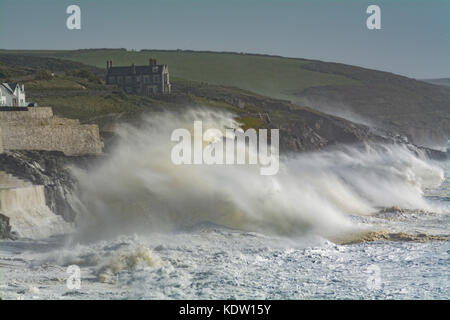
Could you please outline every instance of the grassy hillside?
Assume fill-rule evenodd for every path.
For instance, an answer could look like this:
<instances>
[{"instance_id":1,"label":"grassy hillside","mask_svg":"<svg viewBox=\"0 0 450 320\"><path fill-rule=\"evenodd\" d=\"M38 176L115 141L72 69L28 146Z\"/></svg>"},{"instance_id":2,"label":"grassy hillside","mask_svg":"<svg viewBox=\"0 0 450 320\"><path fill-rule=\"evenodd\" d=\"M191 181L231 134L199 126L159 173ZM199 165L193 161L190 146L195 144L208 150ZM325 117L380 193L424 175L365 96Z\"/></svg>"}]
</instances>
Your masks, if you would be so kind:
<instances>
[{"instance_id":1,"label":"grassy hillside","mask_svg":"<svg viewBox=\"0 0 450 320\"><path fill-rule=\"evenodd\" d=\"M199 52L178 50L168 51L161 50L129 51L122 49L93 49L91 50L59 51L8 51L0 50L0 56L15 56L19 54L29 57L30 61L21 61L30 64L36 57L49 57L67 59L76 63L88 64L93 68L92 72L100 75L105 71L106 60L113 60L114 66L137 64L147 64L149 57L154 57L161 63L168 64L172 79L183 79L197 83L204 83L221 86L233 87L273 98L289 100L298 105L307 105L324 112L346 118L376 125L406 135L416 143L429 146L445 144L450 135L450 89L443 86L439 86L385 72L376 71L348 65L301 59L295 59L272 56L230 53ZM49 67L62 69L55 62ZM173 89L178 84L173 81Z\"/></svg>"},{"instance_id":2,"label":"grassy hillside","mask_svg":"<svg viewBox=\"0 0 450 320\"><path fill-rule=\"evenodd\" d=\"M114 86L107 86L102 79L104 75L104 70L68 60L54 58L0 53L0 82L19 82L24 83L28 101L36 102L40 105L52 107L55 114L59 116L78 119L85 123L95 123L108 126L113 121L133 121L140 118L145 112L159 112L163 110L179 110L189 106L219 109L229 111L239 115L243 115L243 122L258 123L259 117L254 115L264 110L251 104L237 106L233 100L237 97L246 99L258 97L256 93L246 92L241 89L215 85L208 85L204 83L172 77L172 82L174 86L173 94L169 96L160 96L150 97L127 94ZM260 97L264 100L272 101L268 98Z\"/></svg>"},{"instance_id":3,"label":"grassy hillside","mask_svg":"<svg viewBox=\"0 0 450 320\"><path fill-rule=\"evenodd\" d=\"M298 94L306 104L324 112L345 116L347 111L353 112L361 116L368 122L409 136L411 140L417 144L429 146L446 146L450 135L450 89L442 86L438 86L394 74L335 63L328 63L317 61L303 67L309 70L348 77L360 82L362 86L329 86L311 87Z\"/></svg>"},{"instance_id":4,"label":"grassy hillside","mask_svg":"<svg viewBox=\"0 0 450 320\"><path fill-rule=\"evenodd\" d=\"M290 59L279 57L230 53L197 52L191 51L155 51L97 50L80 50L76 51L6 51L10 53L33 55L60 58L79 62L105 69L107 59L113 60L113 66L124 66L133 64L147 64L150 57L156 58L158 62L168 64L171 76L195 81L227 86L232 86L277 98L289 98L295 93L309 87L331 85L344 85L357 84L357 81L338 75L330 75L301 68L311 61L299 59Z\"/></svg>"},{"instance_id":5,"label":"grassy hillside","mask_svg":"<svg viewBox=\"0 0 450 320\"><path fill-rule=\"evenodd\" d=\"M25 84L28 101L33 101L42 106L51 106L57 116L76 118L85 123L94 123L98 124L105 141L114 141L113 131L116 123L137 122L145 115L168 110L177 112L193 107L209 108L233 113L244 128L280 128L280 146L282 151L297 151L314 150L338 143L353 143L370 140L387 139L373 134L369 128L356 125L348 121L321 113L306 107L295 105L285 100L275 99L237 88L172 77L173 89L172 95L147 97L127 94L114 86L107 86L96 74L103 70L66 60L46 57L0 54L0 81L19 81Z\"/></svg>"}]
</instances>

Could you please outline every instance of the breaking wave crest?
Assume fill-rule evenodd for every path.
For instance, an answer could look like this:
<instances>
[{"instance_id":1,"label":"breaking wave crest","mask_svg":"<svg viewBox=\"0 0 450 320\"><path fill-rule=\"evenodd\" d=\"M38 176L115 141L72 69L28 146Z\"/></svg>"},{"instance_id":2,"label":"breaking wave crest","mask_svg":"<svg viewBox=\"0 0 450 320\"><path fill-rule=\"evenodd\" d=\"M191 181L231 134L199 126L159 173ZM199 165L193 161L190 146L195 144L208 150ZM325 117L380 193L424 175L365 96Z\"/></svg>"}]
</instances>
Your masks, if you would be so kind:
<instances>
[{"instance_id":1,"label":"breaking wave crest","mask_svg":"<svg viewBox=\"0 0 450 320\"><path fill-rule=\"evenodd\" d=\"M379 207L398 206L404 208L432 210L422 196L423 190L440 184L443 178L443 171L426 160L416 156L405 147L391 145L340 147L333 150L282 156L280 160L280 170L275 176L261 176L258 165L174 165L170 158L172 144L170 137L173 130L179 128L192 128L194 120L202 120L204 128L216 128L222 130L239 126L230 114L196 110L178 114L166 113L144 119L143 124L138 127L123 127L120 132L120 141L110 157L95 170L88 173L76 170L75 174L79 180L81 192L78 225L80 235L98 237L123 233L144 233L185 228L204 222L208 222L232 228L282 235L300 235L308 232L328 237L359 229L349 215L368 215L377 211Z\"/></svg>"}]
</instances>

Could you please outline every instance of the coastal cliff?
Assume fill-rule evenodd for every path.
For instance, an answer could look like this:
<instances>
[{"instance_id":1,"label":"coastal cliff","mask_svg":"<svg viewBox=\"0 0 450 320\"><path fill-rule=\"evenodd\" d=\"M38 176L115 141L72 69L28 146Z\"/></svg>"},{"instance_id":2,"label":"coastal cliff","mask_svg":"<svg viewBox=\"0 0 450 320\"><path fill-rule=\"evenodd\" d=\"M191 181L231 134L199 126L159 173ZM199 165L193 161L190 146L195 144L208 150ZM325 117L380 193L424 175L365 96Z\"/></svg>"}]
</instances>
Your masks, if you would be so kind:
<instances>
[{"instance_id":1,"label":"coastal cliff","mask_svg":"<svg viewBox=\"0 0 450 320\"><path fill-rule=\"evenodd\" d=\"M31 186L43 186L45 198L45 204L52 213L59 216L65 221L70 223L74 221L76 214L74 206L77 201L73 196L77 187L76 181L69 171L72 166L86 169L102 157L91 156L69 157L60 152L38 151L15 151L0 154L0 170L12 175L14 178L22 180ZM9 225L10 218L0 212L0 238L14 238Z\"/></svg>"}]
</instances>

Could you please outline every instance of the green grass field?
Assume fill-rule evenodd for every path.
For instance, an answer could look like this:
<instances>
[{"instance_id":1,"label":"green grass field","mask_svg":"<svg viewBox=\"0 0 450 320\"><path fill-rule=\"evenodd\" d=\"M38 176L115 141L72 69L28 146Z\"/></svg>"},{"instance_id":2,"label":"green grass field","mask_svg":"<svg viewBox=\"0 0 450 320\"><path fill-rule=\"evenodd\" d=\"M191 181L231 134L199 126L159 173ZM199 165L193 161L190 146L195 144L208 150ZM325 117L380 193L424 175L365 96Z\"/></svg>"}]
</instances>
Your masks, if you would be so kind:
<instances>
[{"instance_id":1,"label":"green grass field","mask_svg":"<svg viewBox=\"0 0 450 320\"><path fill-rule=\"evenodd\" d=\"M140 65L146 65L150 57L156 58L159 63L169 64L170 76L213 84L236 87L274 98L289 99L306 88L318 86L335 85L348 85L357 84L358 82L347 77L302 69L303 65L310 63L310 61L301 59L292 59L279 57L231 53L194 52L190 51L139 51L111 50L49 51L9 51L0 51L0 52L42 56L66 59L102 68L106 67L106 59L112 60L114 66L124 66L133 64Z\"/></svg>"}]
</instances>

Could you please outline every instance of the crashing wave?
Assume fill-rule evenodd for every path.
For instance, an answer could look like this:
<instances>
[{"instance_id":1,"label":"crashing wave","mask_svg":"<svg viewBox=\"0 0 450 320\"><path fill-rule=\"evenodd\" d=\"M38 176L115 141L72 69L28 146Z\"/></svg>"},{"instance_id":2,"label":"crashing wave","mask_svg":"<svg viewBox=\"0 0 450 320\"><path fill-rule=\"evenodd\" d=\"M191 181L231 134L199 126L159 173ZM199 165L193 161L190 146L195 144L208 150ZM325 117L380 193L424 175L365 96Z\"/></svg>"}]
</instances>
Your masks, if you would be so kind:
<instances>
[{"instance_id":1,"label":"crashing wave","mask_svg":"<svg viewBox=\"0 0 450 320\"><path fill-rule=\"evenodd\" d=\"M260 176L258 165L175 165L169 160L173 143L169 140L173 130L179 128L191 128L194 120L202 120L204 126L221 130L238 125L230 114L196 110L180 114L165 113L145 119L143 125L136 127L124 127L120 132L120 142L109 158L93 172L75 171L81 189L78 223L79 232L83 238L113 236L119 233L151 232L178 229L206 221L212 223L242 230L283 235L296 235L312 233L329 238L344 233L353 232L361 228L350 219L348 215L367 215L377 212L377 208L397 205L403 208L431 210L431 206L423 197L423 190L440 184L443 178L442 169L417 156L406 148L398 145L358 146L341 147L330 150L283 156L280 160L280 170L276 176Z\"/></svg>"}]
</instances>

